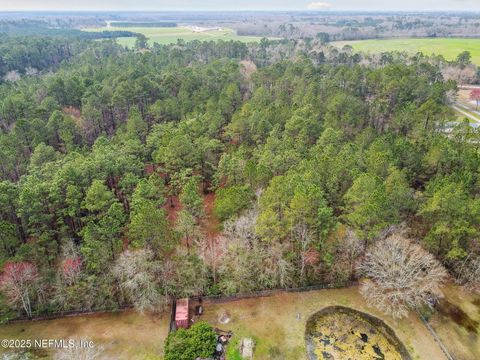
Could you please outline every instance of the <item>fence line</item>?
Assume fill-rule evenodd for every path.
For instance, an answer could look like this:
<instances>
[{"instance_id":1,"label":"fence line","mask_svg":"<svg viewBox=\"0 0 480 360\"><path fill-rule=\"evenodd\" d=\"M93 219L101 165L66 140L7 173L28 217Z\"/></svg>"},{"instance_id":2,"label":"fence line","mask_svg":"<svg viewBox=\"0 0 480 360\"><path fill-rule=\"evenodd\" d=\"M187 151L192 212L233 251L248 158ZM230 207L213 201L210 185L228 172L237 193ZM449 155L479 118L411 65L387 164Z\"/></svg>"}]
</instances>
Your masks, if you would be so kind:
<instances>
[{"instance_id":1,"label":"fence line","mask_svg":"<svg viewBox=\"0 0 480 360\"><path fill-rule=\"evenodd\" d=\"M449 360L455 360L455 359L449 352L437 334L428 322L423 316L417 309L417 313L422 321L434 338L434 339L439 345L441 349L447 358Z\"/></svg>"},{"instance_id":2,"label":"fence line","mask_svg":"<svg viewBox=\"0 0 480 360\"><path fill-rule=\"evenodd\" d=\"M242 299L262 297L272 296L284 292L302 292L326 289L333 289L353 287L359 283L353 281L342 285L332 284L323 284L304 287L292 288L280 288L257 291L249 293L242 293L231 295L217 295L193 296L189 299L197 300L201 298L202 299L210 300L215 303L219 303L233 301ZM6 323L12 323L26 321L31 321L50 320L65 317L69 317L107 313L112 313L125 311L133 308L133 305L125 304L116 309L96 309L82 310L62 311L44 315L40 315L29 318L25 316L21 316L7 320Z\"/></svg>"},{"instance_id":3,"label":"fence line","mask_svg":"<svg viewBox=\"0 0 480 360\"><path fill-rule=\"evenodd\" d=\"M197 300L201 299L204 300L209 300L215 303L220 303L227 302L244 299L263 297L273 296L285 292L305 292L318 290L347 288L352 287L358 285L358 281L352 281L342 285L332 284L326 284L314 285L305 287L289 288L279 288L256 291L248 293L241 293L230 295L222 295L224 294L217 295L195 296L190 297L190 299Z\"/></svg>"},{"instance_id":4,"label":"fence line","mask_svg":"<svg viewBox=\"0 0 480 360\"><path fill-rule=\"evenodd\" d=\"M189 299L198 300L209 300L215 303L222 303L244 299L264 297L267 297L287 292L305 292L318 290L347 288L359 285L357 281L350 281L343 285L331 284L321 284L304 287L290 288L280 288L257 291L249 293L241 293L230 295L215 295L193 296ZM50 320L62 317L69 317L107 313L113 313L120 312L132 309L134 305L123 305L117 309L110 310L104 309L79 310L69 311L64 311L41 316L36 316L31 318L25 317L19 317L7 320L7 323L12 323L26 321L31 321ZM417 309L416 311L422 321L440 347L448 360L456 360L449 352L435 331L428 322ZM169 331L172 331L172 323L174 323L175 303L175 298L171 302L171 315Z\"/></svg>"},{"instance_id":5,"label":"fence line","mask_svg":"<svg viewBox=\"0 0 480 360\"><path fill-rule=\"evenodd\" d=\"M49 314L33 316L30 318L26 316L21 316L7 320L6 323L14 323L19 322L32 321L51 320L64 317L72 317L86 315L103 314L121 312L133 309L133 305L123 305L115 309L98 309L80 310L62 311Z\"/></svg>"}]
</instances>

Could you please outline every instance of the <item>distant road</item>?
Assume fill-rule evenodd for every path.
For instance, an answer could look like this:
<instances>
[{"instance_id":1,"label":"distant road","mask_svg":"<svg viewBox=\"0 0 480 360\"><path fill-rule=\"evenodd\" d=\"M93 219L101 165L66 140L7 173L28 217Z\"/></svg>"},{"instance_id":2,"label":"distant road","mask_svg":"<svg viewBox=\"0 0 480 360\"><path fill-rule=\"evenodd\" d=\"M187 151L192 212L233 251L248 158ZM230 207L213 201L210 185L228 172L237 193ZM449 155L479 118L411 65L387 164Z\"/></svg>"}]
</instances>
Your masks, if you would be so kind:
<instances>
[{"instance_id":1,"label":"distant road","mask_svg":"<svg viewBox=\"0 0 480 360\"><path fill-rule=\"evenodd\" d=\"M475 89L480 88L480 85L459 85L458 87L461 89Z\"/></svg>"},{"instance_id":2,"label":"distant road","mask_svg":"<svg viewBox=\"0 0 480 360\"><path fill-rule=\"evenodd\" d=\"M456 103L451 107L454 109L458 112L462 114L468 118L479 123L480 123L480 117L478 117L467 112L462 109L463 107L464 106L458 103Z\"/></svg>"}]
</instances>

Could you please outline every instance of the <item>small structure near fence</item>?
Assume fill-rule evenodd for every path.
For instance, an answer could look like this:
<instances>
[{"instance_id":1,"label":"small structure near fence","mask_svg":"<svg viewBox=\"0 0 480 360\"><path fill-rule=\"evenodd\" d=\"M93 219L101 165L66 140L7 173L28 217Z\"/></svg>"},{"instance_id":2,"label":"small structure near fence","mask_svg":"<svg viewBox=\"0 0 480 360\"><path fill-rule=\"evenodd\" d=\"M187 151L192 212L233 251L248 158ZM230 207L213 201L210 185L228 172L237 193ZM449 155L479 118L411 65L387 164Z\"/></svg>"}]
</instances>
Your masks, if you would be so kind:
<instances>
[{"instance_id":1,"label":"small structure near fence","mask_svg":"<svg viewBox=\"0 0 480 360\"><path fill-rule=\"evenodd\" d=\"M177 329L179 328L183 328L187 329L188 328L190 324L189 307L189 300L188 298L184 298L176 301L175 320L175 324Z\"/></svg>"}]
</instances>

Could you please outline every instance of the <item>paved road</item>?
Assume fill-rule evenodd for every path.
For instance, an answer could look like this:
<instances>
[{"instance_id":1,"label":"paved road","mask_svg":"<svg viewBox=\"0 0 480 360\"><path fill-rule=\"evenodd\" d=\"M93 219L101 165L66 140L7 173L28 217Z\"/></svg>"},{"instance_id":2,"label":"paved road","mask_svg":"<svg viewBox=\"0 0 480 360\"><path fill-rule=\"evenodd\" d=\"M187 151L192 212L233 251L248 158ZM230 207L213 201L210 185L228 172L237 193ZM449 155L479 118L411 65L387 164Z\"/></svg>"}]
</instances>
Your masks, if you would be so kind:
<instances>
[{"instance_id":1,"label":"paved road","mask_svg":"<svg viewBox=\"0 0 480 360\"><path fill-rule=\"evenodd\" d=\"M459 85L459 87L458 85L459 89L473 89L480 88L480 86L476 85Z\"/></svg>"},{"instance_id":2,"label":"paved road","mask_svg":"<svg viewBox=\"0 0 480 360\"><path fill-rule=\"evenodd\" d=\"M464 115L468 118L477 122L480 123L480 116L477 116L473 115L470 113L463 110L464 106L458 103L454 103L456 104L452 105L452 108ZM471 111L473 110L468 110Z\"/></svg>"}]
</instances>

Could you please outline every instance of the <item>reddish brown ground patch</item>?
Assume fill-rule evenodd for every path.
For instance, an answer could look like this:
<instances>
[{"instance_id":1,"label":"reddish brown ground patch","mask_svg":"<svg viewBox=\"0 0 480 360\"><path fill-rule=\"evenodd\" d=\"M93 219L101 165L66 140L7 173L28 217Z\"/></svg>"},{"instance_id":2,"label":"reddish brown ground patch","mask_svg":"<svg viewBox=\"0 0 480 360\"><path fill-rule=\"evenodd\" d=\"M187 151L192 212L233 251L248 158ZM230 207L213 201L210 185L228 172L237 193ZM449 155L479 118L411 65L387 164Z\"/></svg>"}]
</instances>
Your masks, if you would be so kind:
<instances>
[{"instance_id":1,"label":"reddish brown ground patch","mask_svg":"<svg viewBox=\"0 0 480 360\"><path fill-rule=\"evenodd\" d=\"M126 236L122 237L123 251L124 249L124 251L128 249L129 245L129 240L127 236Z\"/></svg>"},{"instance_id":2,"label":"reddish brown ground patch","mask_svg":"<svg viewBox=\"0 0 480 360\"><path fill-rule=\"evenodd\" d=\"M215 193L211 192L203 196L205 216L201 223L202 230L207 238L212 239L220 235L220 222L213 212L214 208L215 198Z\"/></svg>"},{"instance_id":3,"label":"reddish brown ground patch","mask_svg":"<svg viewBox=\"0 0 480 360\"><path fill-rule=\"evenodd\" d=\"M201 232L205 237L205 241L199 250L203 254L205 258L213 257L216 258L220 256L221 252L221 247L219 241L221 233L220 228L221 228L219 219L214 214L215 193L211 192L203 195L203 203L205 216L201 219L199 224ZM169 196L166 202L163 206L167 214L167 219L172 226L175 226L179 211L181 211L183 207L178 196ZM187 244L182 242L185 247Z\"/></svg>"},{"instance_id":4,"label":"reddish brown ground patch","mask_svg":"<svg viewBox=\"0 0 480 360\"><path fill-rule=\"evenodd\" d=\"M214 213L215 193L211 192L203 196L205 216L201 222L200 226L205 237L205 241L199 250L206 263L216 270L222 257L225 246L224 242L225 238L221 234L221 225L219 220Z\"/></svg>"},{"instance_id":5,"label":"reddish brown ground patch","mask_svg":"<svg viewBox=\"0 0 480 360\"><path fill-rule=\"evenodd\" d=\"M162 207L164 208L167 213L167 218L168 220L172 225L175 224L179 211L181 211L182 207L182 206L178 197L178 196L169 195L165 203Z\"/></svg>"},{"instance_id":6,"label":"reddish brown ground patch","mask_svg":"<svg viewBox=\"0 0 480 360\"><path fill-rule=\"evenodd\" d=\"M150 175L155 171L155 164L146 164L144 168L144 170L145 174Z\"/></svg>"}]
</instances>

